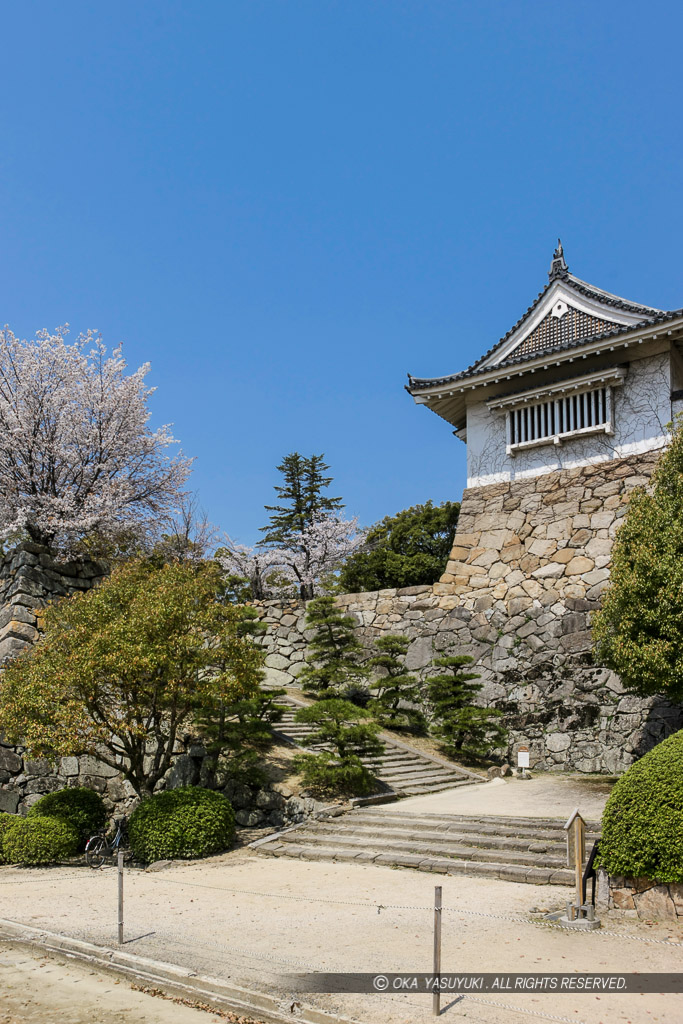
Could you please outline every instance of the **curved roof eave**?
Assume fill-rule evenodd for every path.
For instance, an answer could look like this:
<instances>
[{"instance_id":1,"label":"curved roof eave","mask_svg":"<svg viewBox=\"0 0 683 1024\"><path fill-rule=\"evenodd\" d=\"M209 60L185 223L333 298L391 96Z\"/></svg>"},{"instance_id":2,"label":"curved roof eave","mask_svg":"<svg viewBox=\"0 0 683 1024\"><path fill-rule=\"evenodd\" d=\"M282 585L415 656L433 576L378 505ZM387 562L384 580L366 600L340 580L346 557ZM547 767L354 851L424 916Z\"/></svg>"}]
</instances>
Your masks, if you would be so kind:
<instances>
[{"instance_id":1,"label":"curved roof eave","mask_svg":"<svg viewBox=\"0 0 683 1024\"><path fill-rule=\"evenodd\" d=\"M408 374L409 382L404 388L411 394L433 387L453 383L529 362L547 356L588 346L601 341L669 321L683 316L683 308L671 311L662 311L647 307L651 315L636 324L625 325L606 332L579 339L542 351L535 351L522 356L512 357L494 365L481 366L496 350L523 322L536 306L547 290L547 286L524 316L492 349L464 371L438 378L417 378Z\"/></svg>"}]
</instances>

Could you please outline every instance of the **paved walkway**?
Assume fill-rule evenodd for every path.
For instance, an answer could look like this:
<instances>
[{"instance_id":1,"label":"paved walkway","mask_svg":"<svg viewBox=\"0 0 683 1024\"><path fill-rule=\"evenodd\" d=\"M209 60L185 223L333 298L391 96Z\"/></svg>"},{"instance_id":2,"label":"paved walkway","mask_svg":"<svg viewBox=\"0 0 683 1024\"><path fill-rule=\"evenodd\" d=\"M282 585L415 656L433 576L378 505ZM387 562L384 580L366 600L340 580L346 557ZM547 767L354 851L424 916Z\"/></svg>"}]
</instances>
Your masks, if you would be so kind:
<instances>
[{"instance_id":1,"label":"paved walkway","mask_svg":"<svg viewBox=\"0 0 683 1024\"><path fill-rule=\"evenodd\" d=\"M606 779L574 775L556 775L540 774L527 780L511 779L496 779L483 785L404 799L392 805L392 811L409 814L424 813L499 815L522 817L550 817L566 820L577 806L586 820L600 820L612 783Z\"/></svg>"},{"instance_id":2,"label":"paved walkway","mask_svg":"<svg viewBox=\"0 0 683 1024\"><path fill-rule=\"evenodd\" d=\"M683 946L639 941L641 937L664 939L672 932L619 923L612 928L618 935L569 933L532 922L527 915L533 903L545 910L560 908L571 892L561 887L538 889L520 884L485 878L438 876L374 865L308 862L260 858L244 850L207 861L179 864L157 873L126 871L126 950L287 998L293 992L285 974L301 971L370 971L429 970L431 966L434 883L442 884L444 905L443 954L444 970L481 971L680 971ZM111 947L116 937L116 871L66 868L30 871L0 867L0 916ZM443 1019L492 1024L521 1024L530 1020L556 1019L586 1024L649 1024L654 1020L676 1021L682 997L578 994L510 993L498 999L470 995L447 1006ZM430 996L418 994L296 996L308 1004L371 1024L425 1024L432 1020Z\"/></svg>"}]
</instances>

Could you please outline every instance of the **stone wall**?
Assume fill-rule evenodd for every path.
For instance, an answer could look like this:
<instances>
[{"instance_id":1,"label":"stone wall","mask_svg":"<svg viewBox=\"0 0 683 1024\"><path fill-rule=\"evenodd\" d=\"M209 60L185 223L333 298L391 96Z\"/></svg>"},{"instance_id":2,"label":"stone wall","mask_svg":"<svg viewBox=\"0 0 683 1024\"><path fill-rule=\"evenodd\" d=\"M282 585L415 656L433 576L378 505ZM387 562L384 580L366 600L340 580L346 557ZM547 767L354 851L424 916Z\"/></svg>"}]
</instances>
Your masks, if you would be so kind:
<instances>
[{"instance_id":1,"label":"stone wall","mask_svg":"<svg viewBox=\"0 0 683 1024\"><path fill-rule=\"evenodd\" d=\"M95 563L57 562L46 549L30 542L25 542L3 557L0 563L0 665L34 643L42 626L42 611L50 601L75 593L87 590L104 577L105 571L104 567Z\"/></svg>"},{"instance_id":2,"label":"stone wall","mask_svg":"<svg viewBox=\"0 0 683 1024\"><path fill-rule=\"evenodd\" d=\"M646 878L629 878L621 876L611 876L603 869L599 869L596 896L596 907L601 913L610 912L613 917L633 917L641 920L666 922L673 921L683 924L683 883L658 883Z\"/></svg>"},{"instance_id":3,"label":"stone wall","mask_svg":"<svg viewBox=\"0 0 683 1024\"><path fill-rule=\"evenodd\" d=\"M369 650L376 637L392 631L412 638L406 665L424 678L434 653L470 654L483 681L482 703L503 710L510 733L510 749L500 753L514 761L518 745L529 746L532 767L613 774L622 772L639 755L683 725L682 709L656 698L642 699L625 694L617 675L592 663L590 618L608 581L611 546L631 490L648 482L657 454L650 454L465 491L453 551L441 583L431 586L341 596L338 603L357 618L360 637ZM307 650L303 605L266 602L259 609L270 628L264 639L269 680L278 685L295 685Z\"/></svg>"}]
</instances>

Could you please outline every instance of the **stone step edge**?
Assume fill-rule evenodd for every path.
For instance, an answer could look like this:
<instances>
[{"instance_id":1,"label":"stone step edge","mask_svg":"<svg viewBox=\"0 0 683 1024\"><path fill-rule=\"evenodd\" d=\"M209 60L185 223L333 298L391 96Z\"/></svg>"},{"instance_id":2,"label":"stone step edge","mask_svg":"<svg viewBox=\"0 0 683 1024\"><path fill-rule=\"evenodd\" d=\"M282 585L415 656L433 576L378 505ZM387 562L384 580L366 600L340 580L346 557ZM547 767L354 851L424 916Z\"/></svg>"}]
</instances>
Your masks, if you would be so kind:
<instances>
[{"instance_id":1,"label":"stone step edge","mask_svg":"<svg viewBox=\"0 0 683 1024\"><path fill-rule=\"evenodd\" d=\"M529 881L538 884L554 884L571 886L574 880L574 874L571 870L552 867L543 867L474 861L404 855L393 855L380 852L347 850L343 848L299 847L282 844L263 852L269 856L282 856L297 859L355 861L359 863L375 863L387 866L400 866L446 874L476 874L505 879L523 882ZM536 874L532 879L529 874Z\"/></svg>"},{"instance_id":2,"label":"stone step edge","mask_svg":"<svg viewBox=\"0 0 683 1024\"><path fill-rule=\"evenodd\" d=\"M351 826L346 826L341 822L328 819L319 819L306 822L307 826L322 835L332 834L348 840L352 838L358 841L370 841L374 839L381 839L393 842L416 841L437 844L442 842L478 846L484 849L495 849L500 844L514 843L520 845L501 847L506 849L543 855L548 853L561 855L566 852L565 844L555 841L546 843L533 837L522 838L480 834L475 832L451 833L421 833L419 839L414 839L403 831L370 829L361 831ZM544 851L530 849L530 845L547 845L552 848Z\"/></svg>"},{"instance_id":3,"label":"stone step edge","mask_svg":"<svg viewBox=\"0 0 683 1024\"><path fill-rule=\"evenodd\" d=\"M425 812L395 811L377 812L376 817L393 818L407 822L428 822L434 820L456 824L460 822L469 822L494 825L498 824L513 827L529 825L536 828L542 827L564 831L564 821L560 819L543 817L523 817L499 815L473 814L449 814ZM599 833L601 829L601 822L586 821L587 831ZM360 816L363 812L359 811L353 814Z\"/></svg>"},{"instance_id":4,"label":"stone step edge","mask_svg":"<svg viewBox=\"0 0 683 1024\"><path fill-rule=\"evenodd\" d=\"M496 827L485 823L463 821L450 823L448 828L437 829L432 822L402 822L399 815L390 819L386 816L362 816L352 813L345 822L352 829L370 829L377 831L399 833L410 835L414 834L418 825L430 835L439 835L444 838L451 834L469 833L473 835L520 839L527 838L531 841L546 842L564 845L565 837L562 833L541 828L500 825ZM599 833L587 833L588 840L599 837Z\"/></svg>"},{"instance_id":5,"label":"stone step edge","mask_svg":"<svg viewBox=\"0 0 683 1024\"><path fill-rule=\"evenodd\" d=\"M564 860L561 856L550 858L543 854L538 855L528 851L491 849L472 847L462 844L453 844L453 848L439 847L420 849L420 844L407 842L395 844L390 842L383 843L358 841L354 843L351 837L346 836L338 842L341 849L377 849L379 853L385 853L389 856L397 856L410 855L424 859L438 859L484 863L507 864L512 866L537 867L552 870L560 870L566 867ZM323 838L304 831L300 836L292 837L291 842L295 845L301 844L318 849L336 849L337 845L330 847L325 845L325 841L329 842L335 838L327 833ZM285 839L283 845L291 841ZM322 838L322 842L317 841Z\"/></svg>"}]
</instances>

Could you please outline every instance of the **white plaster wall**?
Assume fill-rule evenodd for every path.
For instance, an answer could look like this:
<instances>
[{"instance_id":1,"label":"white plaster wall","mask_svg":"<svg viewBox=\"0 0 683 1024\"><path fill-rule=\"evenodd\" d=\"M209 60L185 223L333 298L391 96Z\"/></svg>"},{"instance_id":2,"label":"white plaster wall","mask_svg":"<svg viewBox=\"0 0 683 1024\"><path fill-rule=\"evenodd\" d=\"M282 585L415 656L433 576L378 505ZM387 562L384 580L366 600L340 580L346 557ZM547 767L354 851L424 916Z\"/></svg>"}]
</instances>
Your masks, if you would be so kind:
<instances>
[{"instance_id":1,"label":"white plaster wall","mask_svg":"<svg viewBox=\"0 0 683 1024\"><path fill-rule=\"evenodd\" d=\"M551 444L529 449L514 456L506 454L506 420L503 410L490 411L484 402L472 404L467 411L468 487L479 486L537 475L555 470L591 464L663 447L667 439L666 424L672 420L670 355L662 354L630 362L624 385L614 388L613 435L599 434L565 442L558 446Z\"/></svg>"}]
</instances>

